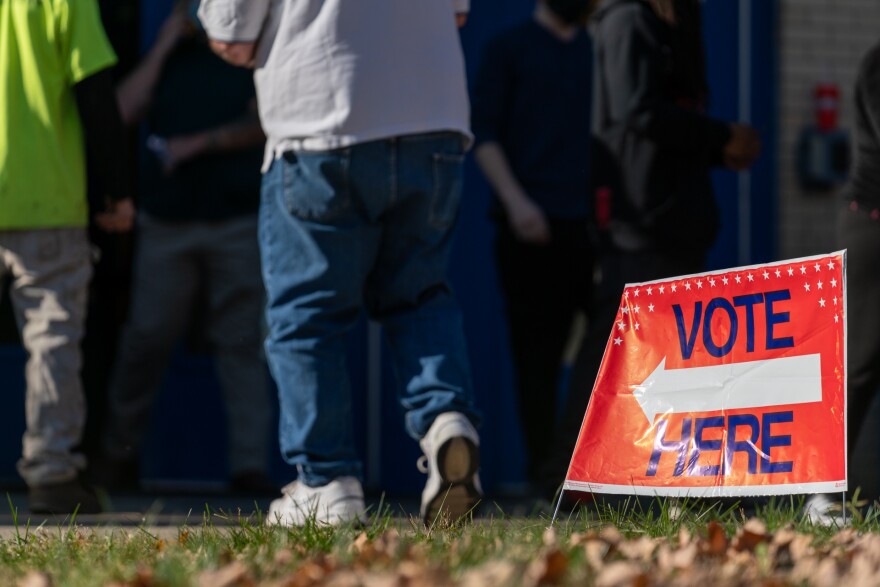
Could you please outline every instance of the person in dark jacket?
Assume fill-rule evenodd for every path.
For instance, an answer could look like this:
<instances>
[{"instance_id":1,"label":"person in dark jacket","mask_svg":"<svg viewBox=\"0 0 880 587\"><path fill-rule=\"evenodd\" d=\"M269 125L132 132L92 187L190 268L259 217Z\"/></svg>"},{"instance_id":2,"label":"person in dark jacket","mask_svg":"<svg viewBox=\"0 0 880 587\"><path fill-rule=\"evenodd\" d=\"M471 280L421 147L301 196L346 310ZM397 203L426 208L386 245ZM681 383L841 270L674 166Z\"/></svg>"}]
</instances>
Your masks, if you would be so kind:
<instances>
[{"instance_id":1,"label":"person in dark jacket","mask_svg":"<svg viewBox=\"0 0 880 587\"><path fill-rule=\"evenodd\" d=\"M278 490L268 473L270 437L265 433L270 426L272 411L267 369L262 354L262 314L265 296L261 275L257 233L261 163L265 141L256 110L256 98L251 72L229 65L212 52L194 17L195 0L179 0L161 28L156 42L140 64L121 83L117 95L123 121L130 127L148 121L150 154L143 167L131 306L108 388L108 414L102 440L102 455L95 463L94 481L112 490L137 490L140 476L140 457L150 424L153 406L173 352L194 308L204 305L207 323L198 325L211 345L227 415L229 490L244 495L272 495Z\"/></svg>"},{"instance_id":2,"label":"person in dark jacket","mask_svg":"<svg viewBox=\"0 0 880 587\"><path fill-rule=\"evenodd\" d=\"M613 219L610 232L616 249L627 255L634 273L625 278L640 281L703 270L705 255L717 236L719 220L710 178L710 168L719 163L737 171L749 167L759 153L760 144L756 131L745 125L728 123L706 116L708 91L701 38L699 3L695 0L601 0L594 18L597 59L597 90L594 126L598 137L614 155L621 171L622 189L613 196Z\"/></svg>"},{"instance_id":3,"label":"person in dark jacket","mask_svg":"<svg viewBox=\"0 0 880 587\"><path fill-rule=\"evenodd\" d=\"M870 49L862 61L855 86L855 111L857 147L856 165L850 186L845 192L845 200L838 217L838 242L847 250L846 269L847 289L855 294L847 297L847 313L858 318L847 323L847 362L848 366L847 387L847 443L850 461L880 384L880 273L877 269L877 259L880 252L880 42ZM826 494L815 494L805 502L805 515L815 523L829 525L842 523L839 508L839 501ZM871 500L877 496L866 496Z\"/></svg>"},{"instance_id":4,"label":"person in dark jacket","mask_svg":"<svg viewBox=\"0 0 880 587\"><path fill-rule=\"evenodd\" d=\"M602 278L596 292L596 314L590 329L590 339L583 345L572 375L565 421L552 466L560 483L571 454L620 299L624 284L704 271L707 252L717 237L720 221L710 177L711 167L721 165L736 171L747 169L761 152L758 133L747 125L716 120L706 115L708 94L698 0L599 0L593 16L596 59L596 88L593 129L617 173L611 193L610 247L602 253L600 262Z\"/></svg>"},{"instance_id":5,"label":"person in dark jacket","mask_svg":"<svg viewBox=\"0 0 880 587\"><path fill-rule=\"evenodd\" d=\"M556 399L563 354L577 312L589 309L592 286L593 252L588 229L591 207L590 187L592 68L592 45L585 26L590 0L539 0L532 18L500 33L488 43L474 84L472 126L476 139L475 157L495 193L494 217L497 221L495 248L496 263L505 300L515 372L520 420L527 452L526 474L535 489L541 490L541 470L550 452L556 427Z\"/></svg>"}]
</instances>

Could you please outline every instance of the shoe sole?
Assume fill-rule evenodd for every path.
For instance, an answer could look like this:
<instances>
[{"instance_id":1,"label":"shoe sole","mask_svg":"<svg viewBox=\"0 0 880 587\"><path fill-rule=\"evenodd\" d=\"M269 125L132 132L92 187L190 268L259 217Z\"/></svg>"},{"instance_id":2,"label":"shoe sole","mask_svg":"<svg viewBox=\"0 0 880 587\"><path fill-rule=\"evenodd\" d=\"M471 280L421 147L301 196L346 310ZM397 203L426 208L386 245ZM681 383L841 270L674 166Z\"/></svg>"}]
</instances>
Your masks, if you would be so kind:
<instances>
[{"instance_id":1,"label":"shoe sole","mask_svg":"<svg viewBox=\"0 0 880 587\"><path fill-rule=\"evenodd\" d=\"M426 506L425 523L429 527L439 519L453 524L474 509L481 496L475 485L475 477L479 467L479 452L477 446L466 437L453 437L441 446L438 452L438 472L442 481L439 490Z\"/></svg>"}]
</instances>

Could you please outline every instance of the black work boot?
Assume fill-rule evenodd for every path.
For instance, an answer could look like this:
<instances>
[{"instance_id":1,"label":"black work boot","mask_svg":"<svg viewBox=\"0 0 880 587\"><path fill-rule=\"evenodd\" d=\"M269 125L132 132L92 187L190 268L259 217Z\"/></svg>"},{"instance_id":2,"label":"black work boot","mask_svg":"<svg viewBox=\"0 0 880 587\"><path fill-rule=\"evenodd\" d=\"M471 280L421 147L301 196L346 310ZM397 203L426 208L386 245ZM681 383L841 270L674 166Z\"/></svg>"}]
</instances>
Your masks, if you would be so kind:
<instances>
[{"instance_id":1,"label":"black work boot","mask_svg":"<svg viewBox=\"0 0 880 587\"><path fill-rule=\"evenodd\" d=\"M85 514L100 513L102 509L96 495L92 489L84 484L80 478L77 477L68 481L29 488L28 493L30 512L36 514L65 515L74 513Z\"/></svg>"}]
</instances>

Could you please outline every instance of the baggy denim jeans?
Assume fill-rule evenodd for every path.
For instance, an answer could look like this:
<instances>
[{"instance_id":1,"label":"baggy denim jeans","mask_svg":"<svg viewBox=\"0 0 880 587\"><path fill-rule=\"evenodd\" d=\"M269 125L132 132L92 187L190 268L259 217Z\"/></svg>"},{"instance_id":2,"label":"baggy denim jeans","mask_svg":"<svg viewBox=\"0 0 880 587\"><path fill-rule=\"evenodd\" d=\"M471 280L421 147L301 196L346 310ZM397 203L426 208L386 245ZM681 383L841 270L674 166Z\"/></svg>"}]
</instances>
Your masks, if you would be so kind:
<instances>
[{"instance_id":1,"label":"baggy denim jeans","mask_svg":"<svg viewBox=\"0 0 880 587\"><path fill-rule=\"evenodd\" d=\"M298 467L300 482L317 487L345 475L362 476L362 465L357 456L354 439L351 389L346 364L346 337L365 308L370 316L381 323L390 348L408 433L416 440L424 436L438 414L459 411L477 424L461 314L446 277L453 230L458 213L462 182L463 137L456 133L433 133L398 137L325 152L290 152L275 161L264 177L259 234L268 304L267 358L280 395L280 448L286 461Z\"/></svg>"}]
</instances>

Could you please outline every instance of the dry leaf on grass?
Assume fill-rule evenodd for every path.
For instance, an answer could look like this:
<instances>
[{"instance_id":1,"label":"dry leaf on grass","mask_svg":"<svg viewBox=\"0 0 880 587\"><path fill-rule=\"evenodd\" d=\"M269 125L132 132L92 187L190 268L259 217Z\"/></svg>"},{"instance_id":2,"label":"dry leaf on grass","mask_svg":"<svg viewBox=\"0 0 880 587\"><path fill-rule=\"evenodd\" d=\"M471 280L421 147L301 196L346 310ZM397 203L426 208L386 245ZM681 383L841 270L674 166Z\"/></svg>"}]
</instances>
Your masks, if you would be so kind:
<instances>
[{"instance_id":1,"label":"dry leaf on grass","mask_svg":"<svg viewBox=\"0 0 880 587\"><path fill-rule=\"evenodd\" d=\"M644 573L639 565L633 562L621 561L616 561L605 566L595 579L595 587L645 587L649 582L648 578Z\"/></svg>"},{"instance_id":2,"label":"dry leaf on grass","mask_svg":"<svg viewBox=\"0 0 880 587\"><path fill-rule=\"evenodd\" d=\"M249 575L247 567L241 561L235 561L217 570L204 572L199 576L198 583L199 587L250 587L256 584Z\"/></svg>"},{"instance_id":3,"label":"dry leaf on grass","mask_svg":"<svg viewBox=\"0 0 880 587\"><path fill-rule=\"evenodd\" d=\"M707 527L707 534L705 542L702 543L701 548L702 553L709 556L721 556L726 553L729 543L725 530L718 521L711 521Z\"/></svg>"},{"instance_id":4,"label":"dry leaf on grass","mask_svg":"<svg viewBox=\"0 0 880 587\"><path fill-rule=\"evenodd\" d=\"M597 539L587 542L584 548L587 561L594 571L598 571L605 566L605 562L610 558L614 546L609 544L602 540Z\"/></svg>"},{"instance_id":5,"label":"dry leaf on grass","mask_svg":"<svg viewBox=\"0 0 880 587\"><path fill-rule=\"evenodd\" d=\"M386 565L392 561L399 547L399 534L395 531L389 531L373 540L370 540L365 533L361 533L351 545L351 550L357 554L356 560L361 566L368 567Z\"/></svg>"},{"instance_id":6,"label":"dry leaf on grass","mask_svg":"<svg viewBox=\"0 0 880 587\"><path fill-rule=\"evenodd\" d=\"M838 587L840 584L840 571L836 561L829 556L820 561L814 577L812 579L811 584L817 587Z\"/></svg>"},{"instance_id":7,"label":"dry leaf on grass","mask_svg":"<svg viewBox=\"0 0 880 587\"><path fill-rule=\"evenodd\" d=\"M691 568L694 564L698 553L698 548L696 543L691 543L681 548L673 549L667 545L662 545L658 551L657 564L661 571L666 572Z\"/></svg>"},{"instance_id":8,"label":"dry leaf on grass","mask_svg":"<svg viewBox=\"0 0 880 587\"><path fill-rule=\"evenodd\" d=\"M357 574L352 570L345 570L334 573L323 583L322 587L363 587L363 584Z\"/></svg>"},{"instance_id":9,"label":"dry leaf on grass","mask_svg":"<svg viewBox=\"0 0 880 587\"><path fill-rule=\"evenodd\" d=\"M612 526L606 526L599 532L599 537L606 542L612 545L616 545L622 541L623 537L620 531L616 528Z\"/></svg>"},{"instance_id":10,"label":"dry leaf on grass","mask_svg":"<svg viewBox=\"0 0 880 587\"><path fill-rule=\"evenodd\" d=\"M276 552L273 558L274 564L281 566L287 566L293 563L295 559L294 553L289 549L285 548Z\"/></svg>"},{"instance_id":11,"label":"dry leaf on grass","mask_svg":"<svg viewBox=\"0 0 880 587\"><path fill-rule=\"evenodd\" d=\"M739 531L733 541L733 547L735 550L753 552L758 545L768 541L769 537L767 533L766 525L760 520L756 519L749 519Z\"/></svg>"},{"instance_id":12,"label":"dry leaf on grass","mask_svg":"<svg viewBox=\"0 0 880 587\"><path fill-rule=\"evenodd\" d=\"M118 584L126 587L152 587L155 585L154 572L152 568L144 564L138 565L138 567L133 578L129 581Z\"/></svg>"},{"instance_id":13,"label":"dry leaf on grass","mask_svg":"<svg viewBox=\"0 0 880 587\"><path fill-rule=\"evenodd\" d=\"M17 586L20 587L52 587L53 582L50 576L44 573L35 571L31 571L18 581Z\"/></svg>"},{"instance_id":14,"label":"dry leaf on grass","mask_svg":"<svg viewBox=\"0 0 880 587\"><path fill-rule=\"evenodd\" d=\"M650 538L644 536L634 540L622 542L616 547L625 558L632 560L646 562L651 562L658 545L656 541Z\"/></svg>"},{"instance_id":15,"label":"dry leaf on grass","mask_svg":"<svg viewBox=\"0 0 880 587\"><path fill-rule=\"evenodd\" d=\"M586 533L578 533L576 532L571 535L569 539L568 544L570 547L574 547L583 545L590 541L595 540L599 538L598 532L592 530Z\"/></svg>"},{"instance_id":16,"label":"dry leaf on grass","mask_svg":"<svg viewBox=\"0 0 880 587\"><path fill-rule=\"evenodd\" d=\"M428 565L411 561L402 561L398 566L396 570L398 578L400 579L399 583L408 587L438 587L451 584L451 580L448 573L445 569L435 565Z\"/></svg>"},{"instance_id":17,"label":"dry leaf on grass","mask_svg":"<svg viewBox=\"0 0 880 587\"><path fill-rule=\"evenodd\" d=\"M569 557L559 550L554 548L547 551L537 560L531 563L527 572L527 582L531 584L540 585L554 585L560 583L564 577L569 567Z\"/></svg>"},{"instance_id":18,"label":"dry leaf on grass","mask_svg":"<svg viewBox=\"0 0 880 587\"><path fill-rule=\"evenodd\" d=\"M318 584L330 575L332 568L318 561L308 561L298 566L292 573L287 581L287 585L291 587L306 587Z\"/></svg>"},{"instance_id":19,"label":"dry leaf on grass","mask_svg":"<svg viewBox=\"0 0 880 587\"><path fill-rule=\"evenodd\" d=\"M880 579L876 565L865 557L857 556L853 561L849 571L846 576L842 577L841 583L848 586L859 586L876 585L880 583Z\"/></svg>"},{"instance_id":20,"label":"dry leaf on grass","mask_svg":"<svg viewBox=\"0 0 880 587\"><path fill-rule=\"evenodd\" d=\"M460 587L503 587L515 585L520 583L521 575L521 568L514 564L508 561L493 561L468 571L464 574L459 583Z\"/></svg>"},{"instance_id":21,"label":"dry leaf on grass","mask_svg":"<svg viewBox=\"0 0 880 587\"><path fill-rule=\"evenodd\" d=\"M692 539L692 535L690 531L685 527L681 527L679 534L679 546L683 547L691 543Z\"/></svg>"}]
</instances>

